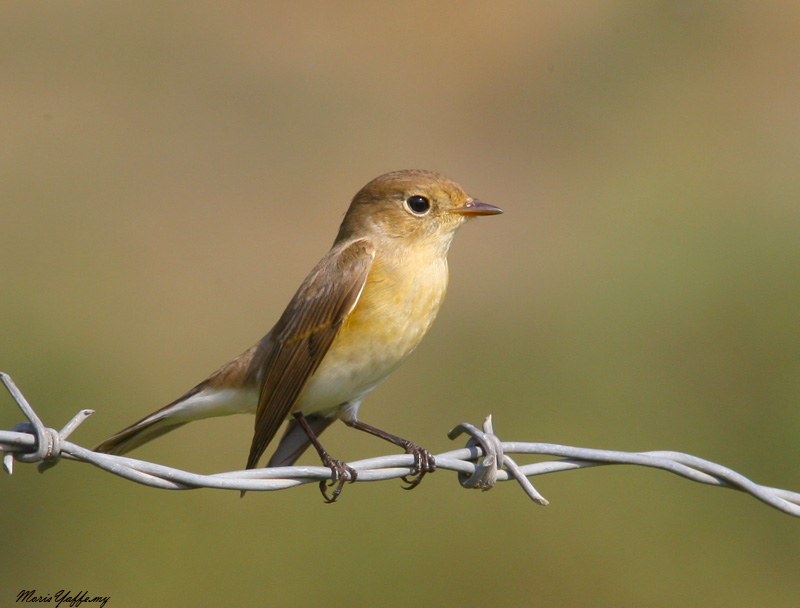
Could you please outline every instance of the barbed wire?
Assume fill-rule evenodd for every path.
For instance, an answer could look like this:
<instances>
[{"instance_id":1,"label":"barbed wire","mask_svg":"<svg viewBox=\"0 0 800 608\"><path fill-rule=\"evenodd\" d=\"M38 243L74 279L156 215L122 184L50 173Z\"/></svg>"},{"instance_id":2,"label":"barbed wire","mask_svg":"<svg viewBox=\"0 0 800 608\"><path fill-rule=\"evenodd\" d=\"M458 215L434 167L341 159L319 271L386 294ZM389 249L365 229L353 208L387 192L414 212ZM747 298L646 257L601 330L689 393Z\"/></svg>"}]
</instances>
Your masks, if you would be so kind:
<instances>
[{"instance_id":1,"label":"barbed wire","mask_svg":"<svg viewBox=\"0 0 800 608\"><path fill-rule=\"evenodd\" d=\"M488 416L481 429L463 422L448 433L450 440L467 433L470 437L465 447L434 456L437 469L456 471L462 487L487 491L501 481L515 480L530 498L539 504L547 505L548 501L533 487L528 477L563 471L616 464L635 465L664 470L695 482L742 491L787 514L800 517L800 494L786 490L759 485L727 467L684 453L669 451L627 452L574 447L546 443L502 442L493 432L492 417ZM13 462L37 463L40 473L58 463L61 458L85 462L123 478L157 488L175 490L209 488L242 491L272 491L331 479L331 470L323 466L298 466L255 469L205 475L193 473L137 459L94 452L68 441L67 437L94 412L84 408L60 432L44 425L8 374L0 372L0 379L28 420L15 426L11 431L0 430L0 448L3 452L3 465L6 473L13 474ZM413 474L413 455L403 454L378 457L347 463L358 472L357 482L394 479ZM510 457L511 453L555 457L560 459L519 465Z\"/></svg>"}]
</instances>

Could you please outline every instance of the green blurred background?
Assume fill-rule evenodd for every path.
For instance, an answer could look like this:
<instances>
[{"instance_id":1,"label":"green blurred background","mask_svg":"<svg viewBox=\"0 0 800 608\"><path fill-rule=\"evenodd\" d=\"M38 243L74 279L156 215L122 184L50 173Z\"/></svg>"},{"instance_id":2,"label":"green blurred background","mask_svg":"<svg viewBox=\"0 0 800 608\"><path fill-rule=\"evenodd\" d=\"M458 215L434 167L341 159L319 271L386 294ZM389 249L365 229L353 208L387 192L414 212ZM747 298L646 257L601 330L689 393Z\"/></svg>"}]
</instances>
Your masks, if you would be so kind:
<instances>
[{"instance_id":1,"label":"green blurred background","mask_svg":"<svg viewBox=\"0 0 800 608\"><path fill-rule=\"evenodd\" d=\"M362 419L441 452L454 447L445 433L460 420L478 424L491 412L500 438L629 450L676 449L721 462L764 484L800 490L800 42L796 2L399 2L395 3L16 2L0 8L0 368L13 376L47 425L59 427L82 407L98 410L72 437L87 448L183 392L269 330L305 274L329 247L350 197L368 180L386 170L432 168L456 179L473 195L505 209L503 216L476 221L462 230L450 254L451 288L441 316L418 352L361 408ZM1 603L9 606L23 588L51 594L63 588L111 596L111 606L306 605L390 606L797 606L800 523L738 493L696 485L650 469L607 468L535 479L551 506L536 507L511 483L486 494L462 490L451 473L439 472L408 494L397 482L348 486L338 504L326 506L313 485L277 493L165 492L126 482L86 465L64 462L43 476L21 463L3 483ZM236 417L193 424L133 454L202 473L242 468L253 418ZM336 424L324 437L329 451L348 460L389 453L386 445ZM10 399L2 397L0 429L21 420Z\"/></svg>"}]
</instances>

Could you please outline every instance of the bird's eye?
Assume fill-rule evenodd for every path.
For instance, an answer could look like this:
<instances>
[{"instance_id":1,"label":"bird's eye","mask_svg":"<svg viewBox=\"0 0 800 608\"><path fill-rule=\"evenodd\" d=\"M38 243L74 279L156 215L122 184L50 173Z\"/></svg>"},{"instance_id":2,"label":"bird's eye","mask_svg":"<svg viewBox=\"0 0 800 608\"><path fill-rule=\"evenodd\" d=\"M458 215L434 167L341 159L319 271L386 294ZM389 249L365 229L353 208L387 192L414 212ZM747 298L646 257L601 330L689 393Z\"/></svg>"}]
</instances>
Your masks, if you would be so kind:
<instances>
[{"instance_id":1,"label":"bird's eye","mask_svg":"<svg viewBox=\"0 0 800 608\"><path fill-rule=\"evenodd\" d=\"M410 196L406 201L406 205L411 212L416 215L425 215L430 209L430 202L428 198L418 195Z\"/></svg>"}]
</instances>

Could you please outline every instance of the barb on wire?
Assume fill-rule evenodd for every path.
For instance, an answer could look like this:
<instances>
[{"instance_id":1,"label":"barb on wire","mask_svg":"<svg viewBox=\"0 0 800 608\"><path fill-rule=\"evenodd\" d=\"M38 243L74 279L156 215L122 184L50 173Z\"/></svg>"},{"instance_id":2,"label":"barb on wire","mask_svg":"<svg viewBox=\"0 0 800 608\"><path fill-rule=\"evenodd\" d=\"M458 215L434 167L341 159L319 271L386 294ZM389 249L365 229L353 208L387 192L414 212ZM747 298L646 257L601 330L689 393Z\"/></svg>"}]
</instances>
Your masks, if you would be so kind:
<instances>
[{"instance_id":1,"label":"barb on wire","mask_svg":"<svg viewBox=\"0 0 800 608\"><path fill-rule=\"evenodd\" d=\"M465 447L434 456L437 468L455 471L462 486L486 491L501 481L516 480L532 500L545 506L548 502L533 486L527 478L548 473L614 464L638 465L664 470L696 482L742 491L783 512L800 518L800 493L759 485L726 467L691 455L672 451L628 452L592 449L541 443L501 442L493 432L491 415L484 422L482 430L468 423L461 423L448 433L451 440L466 432L470 437ZM60 432L45 426L9 376L0 371L0 379L28 420L15 426L11 431L0 430L0 445L5 472L12 474L14 460L21 462L39 462L40 473L54 465L62 458L86 462L126 479L162 489L182 490L208 488L253 491L278 490L331 478L331 469L321 466L298 466L255 469L206 475L192 473L157 464L121 456L97 453L70 442L66 438L94 411L82 409ZM412 473L414 461L413 455L403 454L368 459L349 463L358 473L357 482L400 478ZM559 459L519 465L510 457L510 453L555 457Z\"/></svg>"}]
</instances>

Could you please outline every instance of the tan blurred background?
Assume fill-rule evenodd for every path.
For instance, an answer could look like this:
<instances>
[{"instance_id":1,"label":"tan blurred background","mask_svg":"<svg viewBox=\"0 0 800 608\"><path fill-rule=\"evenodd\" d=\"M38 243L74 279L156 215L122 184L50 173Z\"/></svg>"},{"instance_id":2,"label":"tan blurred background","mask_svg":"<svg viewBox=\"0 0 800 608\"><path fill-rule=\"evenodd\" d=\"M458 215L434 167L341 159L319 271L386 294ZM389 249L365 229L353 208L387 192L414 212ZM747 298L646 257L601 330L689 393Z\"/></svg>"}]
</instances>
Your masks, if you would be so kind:
<instances>
[{"instance_id":1,"label":"tan blurred background","mask_svg":"<svg viewBox=\"0 0 800 608\"><path fill-rule=\"evenodd\" d=\"M445 438L449 427L493 413L500 438L631 450L676 449L719 461L766 485L800 490L800 8L792 2L581 2L5 3L0 14L0 369L12 374L47 425L59 427L82 407L98 410L72 438L88 447L184 391L269 330L304 275L329 247L350 198L367 180L388 170L417 167L441 171L507 214L474 222L461 231L451 253L451 289L441 317L419 351L363 405L361 418L441 452L456 446ZM10 605L23 588L51 594L63 588L111 596L109 606L306 605L390 606L797 606L800 523L743 495L635 468L600 469L535 479L552 506L537 508L511 483L486 494L463 491L451 473L439 472L408 494L396 483L349 485L337 505L326 506L313 486L278 493L168 492L137 486L85 465L64 462L43 476L24 464L2 482L0 604ZM253 418L240 417L193 424L136 452L135 456L203 473L242 468ZM386 445L336 424L324 437L329 451L348 460L389 453ZM0 429L21 421L11 400L2 396Z\"/></svg>"}]
</instances>

